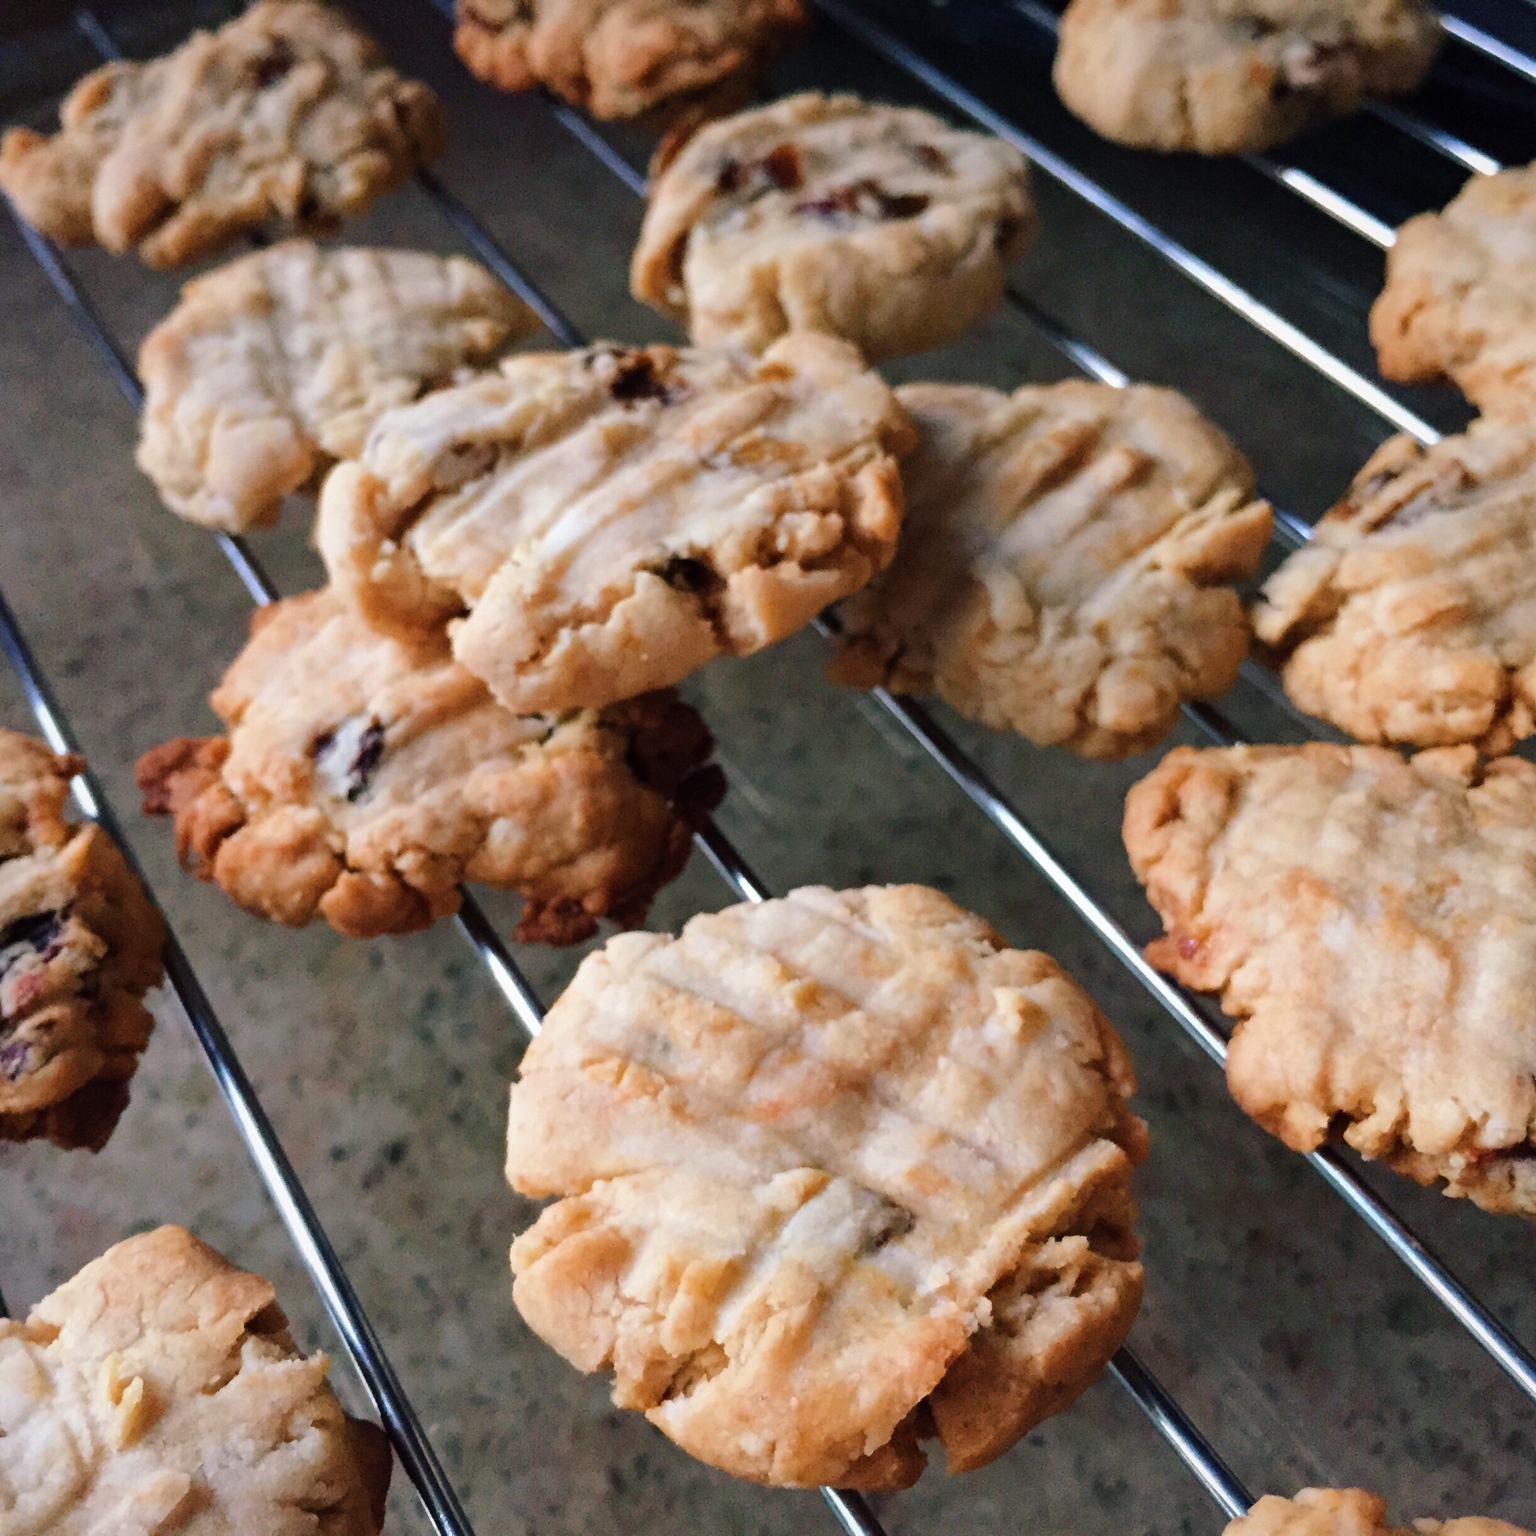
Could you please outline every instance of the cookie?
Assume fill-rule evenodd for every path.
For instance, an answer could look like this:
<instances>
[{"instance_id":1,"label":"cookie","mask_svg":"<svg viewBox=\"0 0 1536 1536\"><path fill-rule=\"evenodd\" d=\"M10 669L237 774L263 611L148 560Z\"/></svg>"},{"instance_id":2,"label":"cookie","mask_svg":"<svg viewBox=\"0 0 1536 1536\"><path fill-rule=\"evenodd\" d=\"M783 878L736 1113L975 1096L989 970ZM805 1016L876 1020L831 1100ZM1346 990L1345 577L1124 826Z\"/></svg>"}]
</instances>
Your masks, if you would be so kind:
<instances>
[{"instance_id":1,"label":"cookie","mask_svg":"<svg viewBox=\"0 0 1536 1536\"><path fill-rule=\"evenodd\" d=\"M1415 1520L1410 1528L1388 1527L1385 1501L1360 1489L1302 1489L1293 1500L1270 1495L1260 1498L1246 1515L1229 1524L1222 1536L1531 1536L1526 1532L1499 1520L1474 1517L1448 1520Z\"/></svg>"},{"instance_id":2,"label":"cookie","mask_svg":"<svg viewBox=\"0 0 1536 1536\"><path fill-rule=\"evenodd\" d=\"M295 240L239 258L186 284L178 306L144 339L137 364L146 395L137 460L170 508L189 520L232 533L276 521L282 496L312 484L332 459L360 454L370 425L384 410L409 401L538 328L535 314L475 262L408 251L322 248Z\"/></svg>"},{"instance_id":3,"label":"cookie","mask_svg":"<svg viewBox=\"0 0 1536 1536\"><path fill-rule=\"evenodd\" d=\"M801 0L457 0L454 50L475 75L505 91L520 91L542 84L600 119L632 118L667 103L729 88L742 94L773 53L803 28L806 18Z\"/></svg>"},{"instance_id":4,"label":"cookie","mask_svg":"<svg viewBox=\"0 0 1536 1536\"><path fill-rule=\"evenodd\" d=\"M39 740L0 730L0 1140L46 1139L63 1148L102 1148L128 1101L128 1086L154 1023L142 1000L161 980L162 921L115 844L97 825L72 825L63 814L70 778L85 766L79 758L56 756Z\"/></svg>"},{"instance_id":5,"label":"cookie","mask_svg":"<svg viewBox=\"0 0 1536 1536\"><path fill-rule=\"evenodd\" d=\"M11 128L0 142L0 187L32 225L64 245L99 243L119 256L133 249L152 267L167 268L202 258L251 230L273 227L325 230L366 209L378 194L392 190L444 147L441 106L428 89L385 66L374 43L337 12L311 0L262 0L215 33L197 32L173 52L147 63L113 62L79 80L61 107L61 131L50 138L26 128Z\"/></svg>"},{"instance_id":6,"label":"cookie","mask_svg":"<svg viewBox=\"0 0 1536 1536\"><path fill-rule=\"evenodd\" d=\"M1483 413L1526 422L1536 407L1536 166L1532 165L1472 177L1442 213L1418 215L1403 225L1387 255L1386 282L1370 313L1370 332L1384 376L1407 384L1452 380Z\"/></svg>"},{"instance_id":7,"label":"cookie","mask_svg":"<svg viewBox=\"0 0 1536 1536\"><path fill-rule=\"evenodd\" d=\"M901 491L895 457L910 445L911 429L889 389L845 341L805 334L782 339L760 361L733 349L598 348L508 358L498 371L381 416L359 461L339 464L323 487L317 539L333 581L373 625L407 635L451 628L454 655L516 713L603 705L677 682L715 655L752 653L800 628L825 606L859 587L890 558L900 525Z\"/></svg>"},{"instance_id":8,"label":"cookie","mask_svg":"<svg viewBox=\"0 0 1536 1536\"><path fill-rule=\"evenodd\" d=\"M320 915L345 936L411 932L457 909L462 880L518 891L526 898L518 938L568 944L590 936L601 917L640 922L656 890L679 872L689 855L691 831L721 796L719 771L704 767L712 742L700 718L673 694L649 694L608 710L517 717L502 707L452 657L440 635L401 642L370 629L327 590L273 604L256 612L251 640L210 699L228 731L224 737L176 739L144 754L137 771L147 813L173 814L182 864L220 885L239 906L273 921L300 927Z\"/></svg>"},{"instance_id":9,"label":"cookie","mask_svg":"<svg viewBox=\"0 0 1536 1536\"><path fill-rule=\"evenodd\" d=\"M984 922L923 886L817 889L693 918L678 936L624 934L584 961L525 1056L511 1099L507 1175L520 1194L558 1197L513 1244L514 1301L532 1329L582 1371L613 1370L615 1404L639 1410L689 1453L732 1474L764 1483L889 1488L910 1485L925 1464L921 1440L938 1437L953 1472L983 1465L1082 1392L1122 1341L1140 1302L1129 1171L1146 1154L1145 1126L1126 1109L1134 1075L1118 1036L1084 993L1044 954L1011 950Z\"/></svg>"},{"instance_id":10,"label":"cookie","mask_svg":"<svg viewBox=\"0 0 1536 1536\"><path fill-rule=\"evenodd\" d=\"M686 325L695 344L728 341L759 352L788 331L813 331L845 336L872 359L923 350L955 338L1002 300L1006 271L1032 241L1036 219L1023 156L998 138L959 130L921 110L868 103L854 96L805 93L706 126L652 180L649 205L631 267L634 296Z\"/></svg>"},{"instance_id":11,"label":"cookie","mask_svg":"<svg viewBox=\"0 0 1536 1536\"><path fill-rule=\"evenodd\" d=\"M225 1536L235 1531L270 1536L378 1536L390 1470L389 1448L376 1426L347 1418L325 1378L331 1364L324 1353L300 1355L268 1281L237 1269L181 1227L165 1226L117 1244L40 1302L24 1322L0 1318L0 1489L5 1489L5 1530L14 1536L123 1536L174 1531L180 1536Z\"/></svg>"},{"instance_id":12,"label":"cookie","mask_svg":"<svg viewBox=\"0 0 1536 1536\"><path fill-rule=\"evenodd\" d=\"M1289 557L1267 582L1254 615L1255 631L1282 662L1285 689L1301 708L1366 741L1426 746L1473 743L1489 755L1504 752L1536 729L1536 442L1527 429L1482 422L1464 436L1446 438L1423 450L1407 437L1390 439L1361 470L1350 492L1320 520L1311 543Z\"/></svg>"},{"instance_id":13,"label":"cookie","mask_svg":"<svg viewBox=\"0 0 1536 1536\"><path fill-rule=\"evenodd\" d=\"M1220 993L1223 1010L1237 1018L1227 1062L1228 1087L1245 1112L1296 1150L1312 1151L1336 1133L1364 1155L1496 1213L1536 1214L1536 764L1505 757L1480 766L1473 748L1435 748L1406 761L1386 748L1313 743L1302 747L1177 748L1131 791L1125 808L1125 848L1167 933L1147 950L1148 960L1189 986Z\"/></svg>"},{"instance_id":14,"label":"cookie","mask_svg":"<svg viewBox=\"0 0 1536 1536\"><path fill-rule=\"evenodd\" d=\"M1219 695L1234 683L1249 637L1241 602L1227 582L1252 573L1270 535L1271 509L1253 498L1253 472L1236 448L1183 397L1169 390L1070 382L1020 388L1011 395L985 387L921 384L896 391L919 430L919 447L902 467L908 511L893 564L841 608L842 634L830 673L836 682L903 692L933 690L965 716L1100 759L1148 749L1167 733L1185 700Z\"/></svg>"},{"instance_id":15,"label":"cookie","mask_svg":"<svg viewBox=\"0 0 1536 1536\"><path fill-rule=\"evenodd\" d=\"M1064 104L1104 137L1141 148L1235 154L1272 148L1327 120L1357 112L1369 99L1399 95L1419 86L1443 40L1438 16L1423 0L1072 0L1061 20L1053 80Z\"/></svg>"}]
</instances>

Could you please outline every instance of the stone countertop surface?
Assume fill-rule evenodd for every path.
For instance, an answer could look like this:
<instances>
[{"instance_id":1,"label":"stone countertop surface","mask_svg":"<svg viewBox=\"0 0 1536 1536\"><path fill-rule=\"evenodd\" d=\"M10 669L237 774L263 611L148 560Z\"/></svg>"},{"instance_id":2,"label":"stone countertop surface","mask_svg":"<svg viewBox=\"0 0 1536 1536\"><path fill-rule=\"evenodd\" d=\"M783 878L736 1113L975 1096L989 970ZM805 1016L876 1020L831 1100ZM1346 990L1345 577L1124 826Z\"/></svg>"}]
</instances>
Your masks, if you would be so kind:
<instances>
[{"instance_id":1,"label":"stone countertop surface","mask_svg":"<svg viewBox=\"0 0 1536 1536\"><path fill-rule=\"evenodd\" d=\"M263 925L176 868L168 825L138 815L132 764L150 744L213 727L205 696L243 641L250 603L210 535L167 514L132 461L136 419L7 219L0 222L0 580L481 1534L800 1533L832 1528L815 1494L756 1490L696 1464L535 1340L510 1306L507 1245L533 1214L500 1175L506 1094L523 1042L508 1007L451 923L407 939L361 943ZM772 887L923 880L983 914L1016 944L1049 950L1087 987L1127 1039L1153 1150L1137 1181L1149 1280L1131 1343L1252 1490L1359 1483L1387 1493L1399 1517L1485 1512L1536 1527L1536 1409L1308 1167L1235 1109L1217 1071L1034 870L870 701L822 681L820 641L808 633L754 659L715 663L684 688L711 720L731 789L719 822ZM96 1157L34 1146L0 1148L0 1290L20 1310L123 1235L175 1220L274 1281L301 1340L345 1359L172 997L158 996L156 1030L116 1136ZM1313 518L1386 432L1381 421L1047 178L1036 175L1044 232L1013 284L1137 377L1184 388L1237 437L1275 499ZM636 342L674 335L626 294L626 264L642 210L535 97L505 98L467 78L427 0L361 0L357 8L399 64L431 82L448 104L453 142L437 172L584 332ZM1096 142L1049 98L1046 53L962 5L982 29L953 59L1011 98L1021 120L1366 371L1363 315L1380 280L1380 256L1244 166L1138 156ZM1122 1390L1106 1379L988 1469L956 1480L932 1469L911 1492L873 1500L892 1535L1216 1533L1223 1521L1201 1488ZM1153 761L1086 764L940 715L1055 851L1139 943L1157 930L1120 851L1123 792ZM1522 1341L1536 1341L1535 1233L1365 1167L1364 1176ZM1014 383L1069 376L1071 369L1011 305L941 352L898 364L890 376ZM777 70L773 89L834 85L925 103L923 92L824 21ZM68 261L129 355L182 281L91 250ZM4 115L41 121L51 93L92 61L78 37L51 32L0 50ZM345 231L350 241L463 249L433 203L412 186ZM286 593L318 584L304 502L253 541ZM1458 178L1397 144L1382 216L1443 202ZM154 52L218 6L142 6L118 19L129 52ZM649 918L666 929L731 897L697 856ZM1308 729L1242 684L1223 707L1258 739L1304 740ZM1370 122L1332 129L1297 151L1356 166L1383 130ZM526 948L516 956L545 1001L554 997L581 955ZM1448 429L1466 414L1446 392L1402 396ZM0 669L0 723L31 729L23 693ZM429 1529L398 1474L390 1529ZM611 143L641 162L646 141L613 129ZM358 1406L360 1386L339 1363L338 1386ZM513 908L488 900L505 932ZM1443 106L1459 111L1452 70Z\"/></svg>"}]
</instances>

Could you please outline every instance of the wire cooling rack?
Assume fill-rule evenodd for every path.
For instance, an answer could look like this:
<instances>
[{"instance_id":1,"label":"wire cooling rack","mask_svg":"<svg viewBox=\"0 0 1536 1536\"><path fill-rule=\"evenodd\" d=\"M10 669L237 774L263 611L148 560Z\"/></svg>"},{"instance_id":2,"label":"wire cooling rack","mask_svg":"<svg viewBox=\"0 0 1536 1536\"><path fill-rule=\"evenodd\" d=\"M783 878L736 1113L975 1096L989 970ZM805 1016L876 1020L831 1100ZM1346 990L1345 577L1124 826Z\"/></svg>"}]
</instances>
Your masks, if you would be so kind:
<instances>
[{"instance_id":1,"label":"wire cooling rack","mask_svg":"<svg viewBox=\"0 0 1536 1536\"><path fill-rule=\"evenodd\" d=\"M1007 106L1007 94L977 83L979 50L995 65L999 35L1013 47L1047 44L1058 17L1039 0L993 0L938 12L923 4L816 0L822 22L843 46L891 66L958 119L999 135L1026 152L1035 168L1393 428L1427 443L1439 436L1437 428L1358 364L1281 312L1091 172L1026 129ZM167 949L167 975L255 1166L376 1408L433 1528L444 1536L469 1536L472 1527L440 1457L192 966L173 935ZM1219 1067L1227 1038L1208 1007L1148 967L1137 946L1017 805L924 706L877 690L873 699L895 727L945 774L1011 848L1028 861L1166 1016ZM1536 1404L1536 1360L1339 1154L1325 1149L1307 1159L1327 1185L1487 1353L1518 1392ZM1163 1384L1128 1348L1120 1350L1109 1371L1227 1517L1247 1509L1252 1497ZM1347 175L1339 179L1283 153L1243 156L1246 167L1374 247L1387 248L1404 210ZM468 206L432 172L421 172L418 186L459 238L533 308L559 343L578 347L587 339ZM21 237L127 401L137 410L143 395L128 359L62 253L18 218ZM542 1003L487 915L467 891L456 924L528 1038L541 1027ZM1496 155L1410 106L1377 104L1366 111L1379 127L1461 175L1499 170ZM44 737L59 751L77 750L76 740L9 604L0 594L0 640ZM1536 57L1468 15L1446 17L1451 50L1536 97ZM543 108L590 153L598 175L636 199L644 194L644 175L624 142L551 97ZM1126 386L1129 375L1015 286L1007 301L1075 370L1113 387ZM771 892L718 825L701 829L696 844L734 900L763 901ZM222 551L254 604L271 603L278 591L246 540L219 534ZM883 1528L858 1492L823 1489L834 1522L852 1536L873 1536ZM98 780L88 770L73 785L81 809L127 846ZM83 7L73 18L79 33L102 60L122 57L114 33L95 11ZM1229 745L1243 739L1222 709L1196 703L1185 714L1206 740ZM1307 519L1277 504L1276 543L1281 550L1298 548L1311 535ZM1265 670L1245 662L1242 684L1273 706L1296 714ZM420 0L425 25L451 21L451 0Z\"/></svg>"}]
</instances>

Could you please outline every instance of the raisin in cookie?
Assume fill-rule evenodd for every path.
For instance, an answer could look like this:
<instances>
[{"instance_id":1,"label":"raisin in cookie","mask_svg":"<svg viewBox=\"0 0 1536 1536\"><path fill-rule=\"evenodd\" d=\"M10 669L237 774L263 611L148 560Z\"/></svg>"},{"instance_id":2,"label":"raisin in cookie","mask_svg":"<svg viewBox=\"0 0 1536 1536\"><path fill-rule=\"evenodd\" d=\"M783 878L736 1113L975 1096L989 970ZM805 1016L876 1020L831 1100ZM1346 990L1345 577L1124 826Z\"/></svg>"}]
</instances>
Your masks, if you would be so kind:
<instances>
[{"instance_id":1,"label":"raisin in cookie","mask_svg":"<svg viewBox=\"0 0 1536 1536\"><path fill-rule=\"evenodd\" d=\"M81 759L55 756L41 741L0 730L0 1139L47 1138L62 1148L103 1147L128 1100L128 1085L153 1026L142 997L161 981L162 922L115 844L97 825L74 826L62 816L71 776L84 768Z\"/></svg>"},{"instance_id":2,"label":"raisin in cookie","mask_svg":"<svg viewBox=\"0 0 1536 1536\"><path fill-rule=\"evenodd\" d=\"M510 1108L508 1179L524 1196L560 1196L513 1245L514 1299L529 1326L581 1370L613 1369L615 1403L639 1410L692 1455L741 1477L782 1485L908 1486L925 1465L920 1440L937 1436L953 1472L981 1466L1083 1391L1122 1341L1140 1302L1129 1171L1145 1155L1145 1127L1125 1107L1134 1076L1118 1036L1082 991L1044 954L1009 949L987 925L933 890L908 885L839 892L817 888L692 919L678 936L626 934L585 960L524 1058Z\"/></svg>"},{"instance_id":3,"label":"raisin in cookie","mask_svg":"<svg viewBox=\"0 0 1536 1536\"><path fill-rule=\"evenodd\" d=\"M496 703L480 682L453 661L441 636L399 641L372 631L328 590L274 604L256 613L251 640L210 700L229 731L226 737L177 739L145 754L138 767L147 812L175 814L178 852L184 864L218 883L239 906L277 922L302 926L319 914L341 933L359 937L411 931L457 909L459 881L479 881L525 895L519 938L569 944L593 933L599 917L637 923L657 889L678 873L688 855L692 827L720 798L719 772L702 767L712 744L700 718L672 694L651 694L608 710L517 717Z\"/></svg>"},{"instance_id":4,"label":"raisin in cookie","mask_svg":"<svg viewBox=\"0 0 1536 1536\"><path fill-rule=\"evenodd\" d=\"M596 348L507 358L499 371L381 416L358 462L338 465L324 485L317 535L331 577L372 624L406 634L436 630L467 609L452 629L454 654L517 713L601 705L674 683L717 654L750 654L796 630L828 604L858 588L891 557L900 523L901 491L895 456L910 446L911 428L891 392L845 341L805 334L782 339L760 361L733 349Z\"/></svg>"},{"instance_id":5,"label":"raisin in cookie","mask_svg":"<svg viewBox=\"0 0 1536 1536\"><path fill-rule=\"evenodd\" d=\"M1190 986L1220 992L1223 1009L1237 1018L1227 1063L1228 1087L1243 1110L1295 1149L1312 1151L1338 1130L1361 1153L1491 1211L1536 1214L1536 765L1505 757L1480 767L1473 748L1434 748L1407 762L1389 749L1312 743L1303 747L1176 748L1127 797L1124 832L1129 857L1168 933L1148 949L1148 959Z\"/></svg>"},{"instance_id":6,"label":"raisin in cookie","mask_svg":"<svg viewBox=\"0 0 1536 1536\"><path fill-rule=\"evenodd\" d=\"M1290 556L1266 584L1254 617L1256 633L1282 658L1285 689L1300 707L1367 741L1429 746L1470 742L1495 755L1536 731L1536 441L1525 429L1480 422L1468 433L1421 449L1407 436L1390 439L1361 470L1349 494L1321 519L1310 545Z\"/></svg>"},{"instance_id":7,"label":"raisin in cookie","mask_svg":"<svg viewBox=\"0 0 1536 1536\"><path fill-rule=\"evenodd\" d=\"M1450 378L1482 412L1521 422L1536 411L1536 164L1472 177L1442 213L1418 215L1402 226L1387 256L1386 283L1370 314L1370 334L1386 377L1411 384Z\"/></svg>"},{"instance_id":8,"label":"raisin in cookie","mask_svg":"<svg viewBox=\"0 0 1536 1536\"><path fill-rule=\"evenodd\" d=\"M197 32L173 53L147 63L113 62L81 79L62 105L60 132L50 138L25 128L11 128L0 142L0 186L31 224L66 245L99 243L118 255L134 249L153 268L171 267L206 256L247 231L271 225L324 229L365 210L378 194L394 189L444 145L442 109L430 90L384 66L376 46L338 13L311 0L263 0L215 33Z\"/></svg>"},{"instance_id":9,"label":"raisin in cookie","mask_svg":"<svg viewBox=\"0 0 1536 1536\"><path fill-rule=\"evenodd\" d=\"M1053 78L1062 101L1096 131L1119 142L1145 148L1231 154L1271 148L1322 122L1357 111L1369 100L1414 90L1427 72L1441 43L1440 21L1424 0L1072 0L1061 21Z\"/></svg>"},{"instance_id":10,"label":"raisin in cookie","mask_svg":"<svg viewBox=\"0 0 1536 1536\"><path fill-rule=\"evenodd\" d=\"M854 96L806 93L707 126L653 179L648 210L632 262L631 285L635 296L687 325L694 342L731 341L757 352L788 331L817 331L846 336L872 358L919 351L952 339L1001 301L1006 271L1032 240L1036 221L1022 155L998 138L958 130L921 110L867 103Z\"/></svg>"},{"instance_id":11,"label":"raisin in cookie","mask_svg":"<svg viewBox=\"0 0 1536 1536\"><path fill-rule=\"evenodd\" d=\"M1411 1528L1389 1527L1385 1501L1360 1489L1303 1489L1291 1500L1268 1494L1258 1500L1246 1515L1229 1524L1222 1536L1532 1536L1527 1532L1499 1520L1475 1517L1446 1520L1415 1520Z\"/></svg>"},{"instance_id":12,"label":"raisin in cookie","mask_svg":"<svg viewBox=\"0 0 1536 1536\"><path fill-rule=\"evenodd\" d=\"M1094 757L1114 757L1149 748L1170 729L1184 700L1222 694L1234 681L1249 638L1241 601L1225 582L1251 574L1270 535L1271 509L1252 498L1253 474L1238 450L1183 397L1165 389L1071 383L1023 387L1010 395L981 386L911 385L896 392L920 430L919 447L903 467L907 507L902 538L892 565L842 608L843 635L830 671L837 682L912 692L933 689L959 713Z\"/></svg>"},{"instance_id":13,"label":"raisin in cookie","mask_svg":"<svg viewBox=\"0 0 1536 1536\"><path fill-rule=\"evenodd\" d=\"M506 91L520 91L542 83L601 119L632 118L678 98L691 99L726 88L742 93L775 50L805 25L802 0L457 0L454 47L472 73Z\"/></svg>"},{"instance_id":14,"label":"raisin in cookie","mask_svg":"<svg viewBox=\"0 0 1536 1536\"><path fill-rule=\"evenodd\" d=\"M0 1319L0 1499L7 1536L142 1536L174 1530L180 1536L378 1536L391 1463L383 1435L375 1426L347 1418L325 1379L330 1365L326 1355L300 1356L267 1280L240 1271L181 1227L166 1226L117 1244L40 1302L24 1322Z\"/></svg>"},{"instance_id":15,"label":"raisin in cookie","mask_svg":"<svg viewBox=\"0 0 1536 1536\"><path fill-rule=\"evenodd\" d=\"M475 262L408 251L322 248L295 240L237 259L186 284L177 307L145 337L137 364L146 395L137 461L172 510L195 522L234 533L276 520L282 496L311 484L332 459L360 453L372 422L386 409L415 399L425 387L449 381L465 364L487 362L501 346L538 328L531 310Z\"/></svg>"}]
</instances>

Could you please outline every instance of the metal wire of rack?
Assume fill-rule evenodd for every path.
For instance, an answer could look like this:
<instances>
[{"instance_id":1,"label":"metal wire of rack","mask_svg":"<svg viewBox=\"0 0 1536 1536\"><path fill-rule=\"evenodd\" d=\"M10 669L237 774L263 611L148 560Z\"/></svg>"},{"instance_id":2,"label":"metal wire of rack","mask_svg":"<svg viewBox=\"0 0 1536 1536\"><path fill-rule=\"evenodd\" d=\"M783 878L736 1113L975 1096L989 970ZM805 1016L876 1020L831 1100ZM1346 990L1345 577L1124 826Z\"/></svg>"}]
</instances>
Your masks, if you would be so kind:
<instances>
[{"instance_id":1,"label":"metal wire of rack","mask_svg":"<svg viewBox=\"0 0 1536 1536\"><path fill-rule=\"evenodd\" d=\"M471 1528L409 1401L195 975L172 938L167 972L249 1151L376 1405L436 1531L466 1536ZM1428 423L1067 162L1008 122L895 36L842 0L816 0L835 23L977 123L1021 146L1034 162L1269 336L1390 422L1426 443L1439 435ZM1025 854L1170 1015L1218 1062L1225 1054L1225 1039L1188 997L1148 967L1129 938L1088 894L1002 794L921 706L878 692L879 702L1019 851ZM1311 1158L1326 1180L1450 1310L1526 1394L1536 1400L1536 1363L1451 1276L1341 1160L1327 1151ZM1219 1507L1232 1516L1245 1510L1252 1499L1168 1393L1134 1355L1122 1349L1109 1370L1184 1460ZM566 345L580 345L581 334L438 178L423 172L419 184L468 246L537 311L548 329ZM141 398L134 372L55 248L17 218L22 237L127 398L137 406ZM538 1032L540 1002L482 911L467 894L458 922L528 1036ZM72 738L9 607L0 595L0 639L44 733L56 750L70 750ZM1293 167L1257 167L1377 245L1386 244L1371 215ZM1019 294L1012 300L1075 366L1103 382L1124 386L1126 374ZM710 824L696 843L736 896L758 902L769 893L719 829ZM644 193L644 178L579 113L551 99L552 114L633 192ZM1498 169L1498 161L1433 125L1391 108L1403 131L1472 170ZM1446 18L1450 35L1534 82L1536 66L1517 51L1464 22ZM243 540L221 535L224 553L255 603L272 602L277 591ZM881 1526L858 1493L822 1490L841 1528L853 1536L879 1536ZM122 842L110 808L88 773L74 784L81 808ZM78 16L80 30L106 58L119 56L109 33L88 9ZM1197 706L1192 717L1214 740L1239 738L1217 711ZM1301 518L1282 513L1280 535L1294 547L1309 533ZM1027 0L1012 0L1024 12L1044 9ZM441 12L447 0L426 0Z\"/></svg>"}]
</instances>

